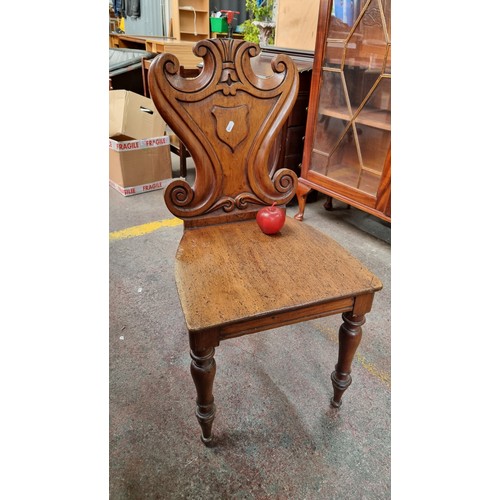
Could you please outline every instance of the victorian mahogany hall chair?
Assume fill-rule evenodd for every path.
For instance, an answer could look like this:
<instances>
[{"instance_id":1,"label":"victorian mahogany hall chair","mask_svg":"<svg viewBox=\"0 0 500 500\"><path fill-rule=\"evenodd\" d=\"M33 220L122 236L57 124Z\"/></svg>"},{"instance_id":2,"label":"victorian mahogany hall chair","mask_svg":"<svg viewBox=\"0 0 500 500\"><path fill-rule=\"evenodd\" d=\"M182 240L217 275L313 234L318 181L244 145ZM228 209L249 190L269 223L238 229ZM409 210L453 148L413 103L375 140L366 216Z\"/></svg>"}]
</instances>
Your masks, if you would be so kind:
<instances>
[{"instance_id":1,"label":"victorian mahogany hall chair","mask_svg":"<svg viewBox=\"0 0 500 500\"><path fill-rule=\"evenodd\" d=\"M197 43L193 50L196 55L203 58L203 68L197 77L188 80L179 75L179 60L172 54L159 54L150 66L149 83L151 96L160 114L191 153L196 169L194 185L190 186L185 179L174 179L166 188L164 198L170 213L184 220L184 230L176 255L175 272L177 288L189 335L191 354L191 372L197 392L196 416L202 429L202 441L207 445L212 442L212 425L215 415L213 384L216 371L215 348L223 340L311 319L341 313L344 321L340 328L338 362L331 376L333 387L332 405L339 408L343 393L351 383L351 363L360 341L366 313L370 311L375 292L382 288L382 282L332 239L304 223L289 217L279 233L271 236L263 233L256 222L256 212L264 206L274 204L283 207L294 197L298 179L292 170L281 169L269 174L268 158L273 142L287 118L297 97L299 79L295 63L286 55L277 55L272 62L270 75L262 76L253 72L251 59L261 52L257 45L237 39L206 39Z\"/></svg>"}]
</instances>

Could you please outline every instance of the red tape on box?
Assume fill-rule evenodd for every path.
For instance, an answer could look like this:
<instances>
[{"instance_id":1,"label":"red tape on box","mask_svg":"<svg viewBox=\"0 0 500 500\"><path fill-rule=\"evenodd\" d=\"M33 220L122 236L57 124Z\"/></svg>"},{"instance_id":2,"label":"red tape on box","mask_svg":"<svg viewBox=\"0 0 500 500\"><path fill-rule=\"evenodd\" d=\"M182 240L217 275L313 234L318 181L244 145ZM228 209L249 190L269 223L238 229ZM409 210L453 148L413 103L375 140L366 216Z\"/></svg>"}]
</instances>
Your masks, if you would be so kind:
<instances>
[{"instance_id":1,"label":"red tape on box","mask_svg":"<svg viewBox=\"0 0 500 500\"><path fill-rule=\"evenodd\" d=\"M123 141L117 141L113 139L109 138L109 148L119 152L134 150L146 149L148 148L164 146L169 144L170 140L169 136L161 136L163 137L150 138L146 139Z\"/></svg>"}]
</instances>

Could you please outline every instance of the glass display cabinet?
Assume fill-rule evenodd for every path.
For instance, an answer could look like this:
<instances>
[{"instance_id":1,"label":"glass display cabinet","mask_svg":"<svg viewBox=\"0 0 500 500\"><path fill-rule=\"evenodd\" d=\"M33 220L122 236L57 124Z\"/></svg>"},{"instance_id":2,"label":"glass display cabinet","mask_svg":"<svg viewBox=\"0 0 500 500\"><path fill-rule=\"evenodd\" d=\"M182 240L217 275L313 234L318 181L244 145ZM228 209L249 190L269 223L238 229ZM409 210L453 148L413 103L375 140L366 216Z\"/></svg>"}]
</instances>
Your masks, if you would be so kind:
<instances>
[{"instance_id":1,"label":"glass display cabinet","mask_svg":"<svg viewBox=\"0 0 500 500\"><path fill-rule=\"evenodd\" d=\"M308 192L313 189L328 195L325 208L331 208L332 197L387 221L391 220L390 202L391 172L391 47L390 0L321 0L319 13L317 34L302 166L297 193L299 212L294 217L302 221Z\"/></svg>"}]
</instances>

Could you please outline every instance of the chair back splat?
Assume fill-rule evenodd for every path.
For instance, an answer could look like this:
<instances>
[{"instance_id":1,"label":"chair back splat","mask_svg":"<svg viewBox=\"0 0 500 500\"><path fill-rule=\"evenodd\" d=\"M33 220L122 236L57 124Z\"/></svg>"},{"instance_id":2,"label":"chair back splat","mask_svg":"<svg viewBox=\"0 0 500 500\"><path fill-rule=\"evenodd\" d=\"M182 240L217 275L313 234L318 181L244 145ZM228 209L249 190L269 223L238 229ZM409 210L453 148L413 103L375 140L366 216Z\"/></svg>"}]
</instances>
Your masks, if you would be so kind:
<instances>
[{"instance_id":1,"label":"chair back splat","mask_svg":"<svg viewBox=\"0 0 500 500\"><path fill-rule=\"evenodd\" d=\"M184 220L186 228L217 223L255 218L257 210L264 205L286 205L294 196L297 185L296 173L288 169L280 169L271 177L269 173L268 158L275 139L292 109L298 93L299 77L294 62L287 55L277 55L271 64L272 76L257 75L252 68L251 59L259 54L260 48L255 44L235 39L208 39L198 42L193 50L196 55L203 58L203 68L196 78L183 78L179 72L179 62L173 54L158 55L151 65L148 78L151 96L159 112L189 151L194 161L196 172L195 181L192 187L183 179L172 180L165 192L165 202L172 214Z\"/></svg>"}]
</instances>

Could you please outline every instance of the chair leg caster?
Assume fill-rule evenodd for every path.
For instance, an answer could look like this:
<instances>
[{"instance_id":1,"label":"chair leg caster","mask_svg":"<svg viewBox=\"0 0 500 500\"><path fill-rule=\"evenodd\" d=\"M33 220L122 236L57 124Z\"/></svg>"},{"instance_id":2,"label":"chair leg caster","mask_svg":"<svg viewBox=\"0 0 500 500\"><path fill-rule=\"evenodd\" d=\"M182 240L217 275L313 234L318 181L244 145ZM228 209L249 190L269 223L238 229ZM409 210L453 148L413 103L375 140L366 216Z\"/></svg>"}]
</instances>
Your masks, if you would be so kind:
<instances>
[{"instance_id":1,"label":"chair leg caster","mask_svg":"<svg viewBox=\"0 0 500 500\"><path fill-rule=\"evenodd\" d=\"M332 406L339 409L342 404L342 397L345 391L352 383L352 379L350 375L346 373L338 372L337 369L338 364L335 371L331 375L331 379L334 391L334 394L330 401Z\"/></svg>"},{"instance_id":2,"label":"chair leg caster","mask_svg":"<svg viewBox=\"0 0 500 500\"><path fill-rule=\"evenodd\" d=\"M213 447L214 443L213 435L207 438L203 436L203 434L200 436L201 440L206 447Z\"/></svg>"},{"instance_id":3,"label":"chair leg caster","mask_svg":"<svg viewBox=\"0 0 500 500\"><path fill-rule=\"evenodd\" d=\"M201 428L202 433L200 437L203 443L207 446L209 446L213 443L212 426L215 416L216 409L214 404L212 403L206 412L207 408L198 406L196 412L196 416Z\"/></svg>"},{"instance_id":4,"label":"chair leg caster","mask_svg":"<svg viewBox=\"0 0 500 500\"><path fill-rule=\"evenodd\" d=\"M339 408L342 406L342 400L336 401L335 400L335 396L332 396L330 399L330 406L334 406L333 407L338 409Z\"/></svg>"},{"instance_id":5,"label":"chair leg caster","mask_svg":"<svg viewBox=\"0 0 500 500\"><path fill-rule=\"evenodd\" d=\"M332 407L337 408L337 409L341 407L342 403L342 400L336 402L333 396L330 400L330 403Z\"/></svg>"}]
</instances>

